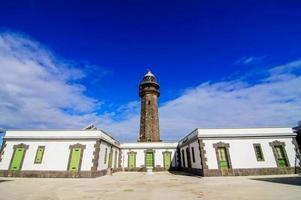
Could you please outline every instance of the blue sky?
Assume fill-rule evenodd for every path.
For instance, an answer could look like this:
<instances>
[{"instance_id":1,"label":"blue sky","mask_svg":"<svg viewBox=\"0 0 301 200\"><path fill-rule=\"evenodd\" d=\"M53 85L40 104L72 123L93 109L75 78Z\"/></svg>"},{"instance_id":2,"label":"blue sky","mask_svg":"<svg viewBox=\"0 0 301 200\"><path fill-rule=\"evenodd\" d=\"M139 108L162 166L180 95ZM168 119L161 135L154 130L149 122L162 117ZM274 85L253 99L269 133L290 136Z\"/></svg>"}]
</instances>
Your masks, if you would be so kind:
<instances>
[{"instance_id":1,"label":"blue sky","mask_svg":"<svg viewBox=\"0 0 301 200\"><path fill-rule=\"evenodd\" d=\"M301 55L301 4L297 1L133 1L63 1L38 2L32 1L2 1L0 9L0 69L3 73L0 77L1 116L0 127L7 129L78 129L89 123L93 123L111 133L122 141L135 141L138 135L139 109L138 84L148 67L156 74L161 87L161 95L159 100L162 140L177 140L196 127L227 127L294 126L301 118L300 105L301 93L298 88L300 82Z\"/></svg>"}]
</instances>

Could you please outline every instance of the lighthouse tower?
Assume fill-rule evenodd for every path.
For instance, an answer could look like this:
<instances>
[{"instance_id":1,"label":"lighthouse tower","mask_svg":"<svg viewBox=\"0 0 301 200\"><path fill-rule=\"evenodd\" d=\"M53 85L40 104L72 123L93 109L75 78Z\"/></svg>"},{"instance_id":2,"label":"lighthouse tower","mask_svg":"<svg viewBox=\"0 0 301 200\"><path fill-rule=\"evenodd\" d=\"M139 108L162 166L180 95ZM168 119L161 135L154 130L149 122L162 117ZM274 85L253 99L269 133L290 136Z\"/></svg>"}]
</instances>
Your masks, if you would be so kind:
<instances>
[{"instance_id":1,"label":"lighthouse tower","mask_svg":"<svg viewBox=\"0 0 301 200\"><path fill-rule=\"evenodd\" d=\"M144 76L142 81L139 86L139 95L141 98L141 108L140 125L140 129L139 142L160 142L159 124L158 109L158 97L160 96L159 87L160 87L154 75L149 69L148 71Z\"/></svg>"}]
</instances>

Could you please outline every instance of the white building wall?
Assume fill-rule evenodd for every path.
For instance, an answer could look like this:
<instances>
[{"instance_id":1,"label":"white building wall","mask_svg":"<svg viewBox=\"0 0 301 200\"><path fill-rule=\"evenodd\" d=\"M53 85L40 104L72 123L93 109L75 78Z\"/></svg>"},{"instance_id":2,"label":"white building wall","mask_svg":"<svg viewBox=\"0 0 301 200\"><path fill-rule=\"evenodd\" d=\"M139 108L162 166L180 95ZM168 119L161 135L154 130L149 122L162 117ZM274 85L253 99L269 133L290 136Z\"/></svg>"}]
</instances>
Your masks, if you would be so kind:
<instances>
[{"instance_id":1,"label":"white building wall","mask_svg":"<svg viewBox=\"0 0 301 200\"><path fill-rule=\"evenodd\" d=\"M186 153L186 148L188 148L188 145L184 146L183 145L180 149L181 164L181 167L186 167L187 169L188 165L188 161ZM184 156L183 153L182 152L184 152Z\"/></svg>"},{"instance_id":2,"label":"white building wall","mask_svg":"<svg viewBox=\"0 0 301 200\"><path fill-rule=\"evenodd\" d=\"M199 148L199 144L197 140L187 145L183 146L180 148L181 154L181 167L186 167L187 169L188 165L188 160L186 150L188 148L190 149L190 153L191 167L193 168L200 169L202 168L200 154ZM193 161L193 157L192 148L194 149L195 161L194 163ZM182 155L182 150L184 150L184 158ZM184 165L183 160L185 160L185 166Z\"/></svg>"},{"instance_id":3,"label":"white building wall","mask_svg":"<svg viewBox=\"0 0 301 200\"><path fill-rule=\"evenodd\" d=\"M132 151L137 153L136 156L136 167L141 167L145 166L145 150L147 149L122 149L122 156L121 163L123 168L127 168L128 166L128 152ZM177 163L176 159L176 149L166 149L156 148L158 149L152 148L154 149L151 149L155 151L154 156L154 166L158 166L162 167L164 166L163 153L163 152L168 151L172 153L171 156L172 161L171 166L176 167Z\"/></svg>"},{"instance_id":4,"label":"white building wall","mask_svg":"<svg viewBox=\"0 0 301 200\"><path fill-rule=\"evenodd\" d=\"M98 170L103 170L108 168L108 163L110 148L111 148L110 145L104 142L101 142L100 145L100 152L98 164ZM107 154L105 157L106 148L107 150ZM106 158L106 162L105 160Z\"/></svg>"},{"instance_id":5,"label":"white building wall","mask_svg":"<svg viewBox=\"0 0 301 200\"><path fill-rule=\"evenodd\" d=\"M112 168L118 168L118 164L119 160L118 161L119 157L119 149L118 149L115 147L113 147L113 153L112 160L113 158L112 163Z\"/></svg>"},{"instance_id":6,"label":"white building wall","mask_svg":"<svg viewBox=\"0 0 301 200\"><path fill-rule=\"evenodd\" d=\"M189 145L190 147L190 152L192 167L193 168L201 169L202 168L200 154L199 145L198 141L196 141L194 142ZM195 162L193 162L192 148L193 146L194 150Z\"/></svg>"},{"instance_id":7,"label":"white building wall","mask_svg":"<svg viewBox=\"0 0 301 200\"><path fill-rule=\"evenodd\" d=\"M70 152L69 146L79 143L86 146L83 152L82 162L81 166L81 170L85 171L86 170L91 170L94 148L95 141L83 141L85 140L77 141L63 141L53 140L45 141L47 140L39 141L24 141L6 141L6 146L4 150L4 154L2 156L2 162L0 162L0 170L8 170L9 166L13 153L13 146L22 143L30 146L26 151L22 167L22 170L48 170L67 171L68 163ZM36 154L38 146L45 146L43 158L41 164L35 164L34 161Z\"/></svg>"},{"instance_id":8,"label":"white building wall","mask_svg":"<svg viewBox=\"0 0 301 200\"><path fill-rule=\"evenodd\" d=\"M208 139L204 140L206 153L207 163L209 169L218 169L218 167L215 149L213 146L213 144L220 142L228 143L230 146L229 150L231 162L232 164L232 168L268 168L277 167L275 159L272 148L269 143L277 140L281 142L285 142L285 148L290 164L290 166L294 166L296 153L295 154L294 146L292 143L292 138L283 138L279 137L277 138L270 138L266 139L262 138L250 139L245 139L241 138L237 139ZM253 145L253 144L257 143L261 144L262 151L264 156L264 161L257 161Z\"/></svg>"}]
</instances>

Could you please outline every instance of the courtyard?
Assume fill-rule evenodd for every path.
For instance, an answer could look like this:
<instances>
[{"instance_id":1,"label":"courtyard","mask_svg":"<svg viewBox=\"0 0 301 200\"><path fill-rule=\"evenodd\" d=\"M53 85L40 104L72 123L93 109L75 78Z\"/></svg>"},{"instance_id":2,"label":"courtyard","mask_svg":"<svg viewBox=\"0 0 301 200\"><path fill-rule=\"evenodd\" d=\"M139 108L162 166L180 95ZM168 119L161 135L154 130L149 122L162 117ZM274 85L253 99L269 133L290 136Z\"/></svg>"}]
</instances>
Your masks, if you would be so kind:
<instances>
[{"instance_id":1,"label":"courtyard","mask_svg":"<svg viewBox=\"0 0 301 200\"><path fill-rule=\"evenodd\" d=\"M160 172L153 175L146 175L145 173L131 172L120 172L115 173L111 176L105 176L94 179L64 179L58 178L54 179L42 178L0 178L0 199L6 200L64 200L87 199L96 200L101 199L124 200L137 199L141 200L154 199L182 199L232 199L266 199L299 199L301 195L301 177L296 175L268 176L229 177L205 177L192 176L182 173L176 173Z\"/></svg>"}]
</instances>

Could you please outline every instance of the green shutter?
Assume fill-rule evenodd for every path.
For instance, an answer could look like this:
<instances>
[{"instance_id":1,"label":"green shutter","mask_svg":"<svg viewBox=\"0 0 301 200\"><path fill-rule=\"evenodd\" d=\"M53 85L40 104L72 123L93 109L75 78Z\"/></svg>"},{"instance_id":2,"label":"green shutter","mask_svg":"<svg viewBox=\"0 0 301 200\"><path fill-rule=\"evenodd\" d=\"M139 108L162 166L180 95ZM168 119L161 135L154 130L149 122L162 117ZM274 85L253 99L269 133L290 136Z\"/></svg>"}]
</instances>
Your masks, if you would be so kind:
<instances>
[{"instance_id":1,"label":"green shutter","mask_svg":"<svg viewBox=\"0 0 301 200\"><path fill-rule=\"evenodd\" d=\"M226 150L223 146L222 148L218 148L219 164L221 169L228 169L229 167L229 166L226 154Z\"/></svg>"},{"instance_id":2,"label":"green shutter","mask_svg":"<svg viewBox=\"0 0 301 200\"><path fill-rule=\"evenodd\" d=\"M136 154L134 153L129 153L128 156L128 168L130 169L134 169L136 166Z\"/></svg>"},{"instance_id":3,"label":"green shutter","mask_svg":"<svg viewBox=\"0 0 301 200\"><path fill-rule=\"evenodd\" d=\"M153 152L146 152L146 156L145 160L146 164L146 167L153 167Z\"/></svg>"},{"instance_id":4,"label":"green shutter","mask_svg":"<svg viewBox=\"0 0 301 200\"><path fill-rule=\"evenodd\" d=\"M275 146L276 156L277 161L279 166L282 167L286 167L288 166L284 153L283 147L281 146Z\"/></svg>"},{"instance_id":5,"label":"green shutter","mask_svg":"<svg viewBox=\"0 0 301 200\"><path fill-rule=\"evenodd\" d=\"M164 168L167 170L169 170L171 163L171 152L165 152L163 153L164 163Z\"/></svg>"},{"instance_id":6,"label":"green shutter","mask_svg":"<svg viewBox=\"0 0 301 200\"><path fill-rule=\"evenodd\" d=\"M38 147L37 153L36 154L35 163L39 164L42 163L42 160L44 152L44 147Z\"/></svg>"},{"instance_id":7,"label":"green shutter","mask_svg":"<svg viewBox=\"0 0 301 200\"><path fill-rule=\"evenodd\" d=\"M82 152L81 153L82 149L80 148L73 148L71 152L71 157L69 165L69 171L79 171L80 163L81 154Z\"/></svg>"},{"instance_id":8,"label":"green shutter","mask_svg":"<svg viewBox=\"0 0 301 200\"><path fill-rule=\"evenodd\" d=\"M25 148L16 148L12 161L10 168L10 170L16 171L21 169L21 165L25 150Z\"/></svg>"}]
</instances>

